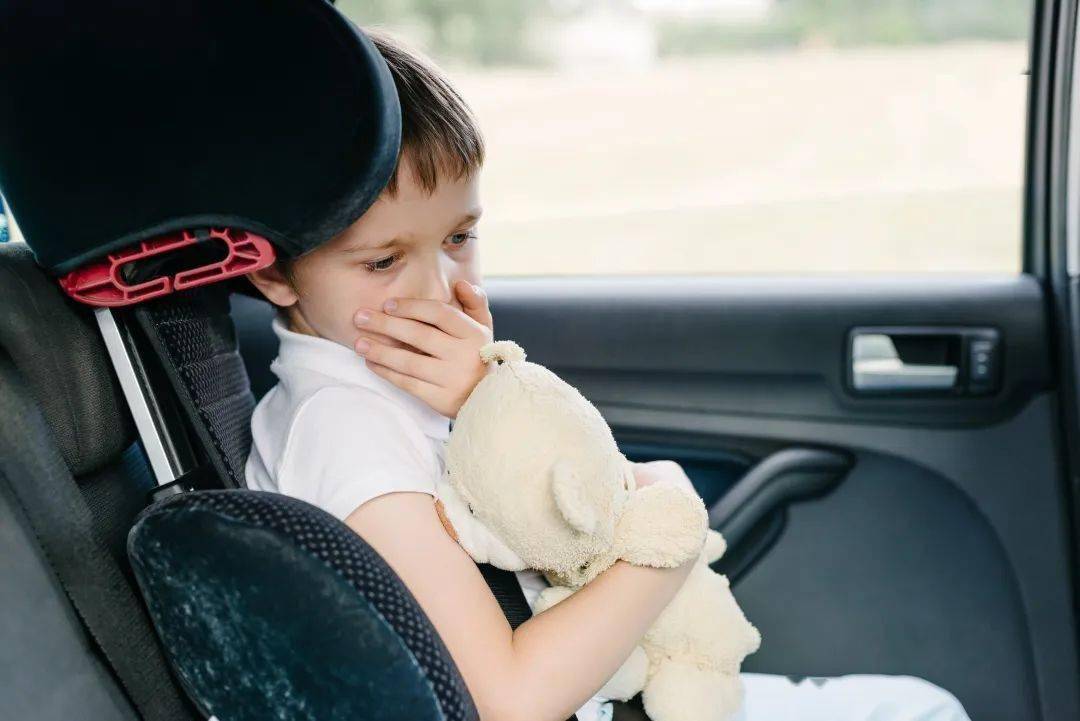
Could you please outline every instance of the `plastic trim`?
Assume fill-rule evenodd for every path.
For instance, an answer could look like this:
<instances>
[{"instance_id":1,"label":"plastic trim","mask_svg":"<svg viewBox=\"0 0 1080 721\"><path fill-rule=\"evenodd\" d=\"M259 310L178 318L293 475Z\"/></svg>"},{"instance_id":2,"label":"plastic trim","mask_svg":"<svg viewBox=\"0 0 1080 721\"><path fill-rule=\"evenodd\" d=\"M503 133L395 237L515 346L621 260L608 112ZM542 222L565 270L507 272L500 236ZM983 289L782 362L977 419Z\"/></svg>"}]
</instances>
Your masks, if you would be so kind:
<instances>
[{"instance_id":1,"label":"plastic trim","mask_svg":"<svg viewBox=\"0 0 1080 721\"><path fill-rule=\"evenodd\" d=\"M141 441L159 487L176 481L177 475L167 455L164 443L144 395L132 360L111 310L107 308L100 308L95 314L105 345L135 423Z\"/></svg>"}]
</instances>

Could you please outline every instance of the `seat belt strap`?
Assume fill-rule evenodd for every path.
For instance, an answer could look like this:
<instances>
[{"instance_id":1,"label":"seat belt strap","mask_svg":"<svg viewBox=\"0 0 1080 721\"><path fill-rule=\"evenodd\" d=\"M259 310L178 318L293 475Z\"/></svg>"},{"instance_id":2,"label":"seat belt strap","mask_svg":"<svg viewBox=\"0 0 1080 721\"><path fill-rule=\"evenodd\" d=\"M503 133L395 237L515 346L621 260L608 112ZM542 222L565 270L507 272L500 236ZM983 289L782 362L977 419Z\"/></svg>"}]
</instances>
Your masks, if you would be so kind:
<instances>
[{"instance_id":1,"label":"seat belt strap","mask_svg":"<svg viewBox=\"0 0 1080 721\"><path fill-rule=\"evenodd\" d=\"M512 629L515 630L532 616L532 610L528 604L517 578L513 572L500 569L488 564L476 564L497 601Z\"/></svg>"},{"instance_id":2,"label":"seat belt strap","mask_svg":"<svg viewBox=\"0 0 1080 721\"><path fill-rule=\"evenodd\" d=\"M141 604L93 527L92 516L82 494L54 445L44 448L30 439L51 438L51 430L8 357L0 352L0 418L8 419L0 427L0 481L10 488L57 579L141 717L147 721L192 721L201 717L186 703L168 672L168 664Z\"/></svg>"}]
</instances>

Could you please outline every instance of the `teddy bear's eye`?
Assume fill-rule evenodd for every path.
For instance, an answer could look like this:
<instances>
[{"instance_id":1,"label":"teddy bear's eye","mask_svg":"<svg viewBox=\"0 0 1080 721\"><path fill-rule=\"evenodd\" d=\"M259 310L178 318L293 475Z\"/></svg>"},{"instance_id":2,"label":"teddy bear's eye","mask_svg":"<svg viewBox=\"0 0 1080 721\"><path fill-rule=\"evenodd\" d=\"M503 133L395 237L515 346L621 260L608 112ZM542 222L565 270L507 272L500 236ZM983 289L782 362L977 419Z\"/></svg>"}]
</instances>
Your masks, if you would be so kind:
<instances>
[{"instance_id":1,"label":"teddy bear's eye","mask_svg":"<svg viewBox=\"0 0 1080 721\"><path fill-rule=\"evenodd\" d=\"M584 572L588 569L589 565L589 562L586 562L579 566L579 572Z\"/></svg>"}]
</instances>

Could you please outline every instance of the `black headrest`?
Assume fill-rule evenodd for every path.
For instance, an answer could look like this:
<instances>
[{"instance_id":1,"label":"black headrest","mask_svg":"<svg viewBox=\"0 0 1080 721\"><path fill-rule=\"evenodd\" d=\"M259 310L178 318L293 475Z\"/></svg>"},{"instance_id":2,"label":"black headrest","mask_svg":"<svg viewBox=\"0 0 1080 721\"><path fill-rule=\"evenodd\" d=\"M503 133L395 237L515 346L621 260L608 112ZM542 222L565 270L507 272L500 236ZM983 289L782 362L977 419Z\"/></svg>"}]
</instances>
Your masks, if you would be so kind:
<instances>
[{"instance_id":1,"label":"black headrest","mask_svg":"<svg viewBox=\"0 0 1080 721\"><path fill-rule=\"evenodd\" d=\"M368 38L324 0L7 0L0 4L0 187L40 265L60 274L137 241L186 228L226 226L249 230L269 238L284 255L297 255L318 245L353 222L373 202L393 172L400 142L400 113L394 84L384 61Z\"/></svg>"}]
</instances>

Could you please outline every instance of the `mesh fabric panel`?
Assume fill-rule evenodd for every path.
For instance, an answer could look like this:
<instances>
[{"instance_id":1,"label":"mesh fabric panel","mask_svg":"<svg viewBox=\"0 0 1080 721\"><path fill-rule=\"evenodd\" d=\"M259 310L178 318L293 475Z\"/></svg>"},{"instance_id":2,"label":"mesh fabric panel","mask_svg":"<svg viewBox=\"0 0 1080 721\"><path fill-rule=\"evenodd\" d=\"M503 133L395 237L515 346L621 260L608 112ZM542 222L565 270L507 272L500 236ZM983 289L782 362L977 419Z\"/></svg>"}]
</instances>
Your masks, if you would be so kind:
<instances>
[{"instance_id":1,"label":"mesh fabric panel","mask_svg":"<svg viewBox=\"0 0 1080 721\"><path fill-rule=\"evenodd\" d=\"M413 655L429 681L447 721L478 721L478 716L469 693L444 644L410 592L378 554L353 531L329 514L300 500L275 493L225 490L187 493L171 498L149 510L148 514L194 511L209 511L229 521L281 534L282 543L293 543L337 573L371 604L400 637ZM129 543L129 554L137 555L138 523Z\"/></svg>"},{"instance_id":2,"label":"mesh fabric panel","mask_svg":"<svg viewBox=\"0 0 1080 721\"><path fill-rule=\"evenodd\" d=\"M251 444L250 423L254 402L244 364L239 352L235 332L229 312L228 289L209 287L169 296L140 305L133 312L164 368L199 441L222 481L234 487L244 487L244 469Z\"/></svg>"}]
</instances>

